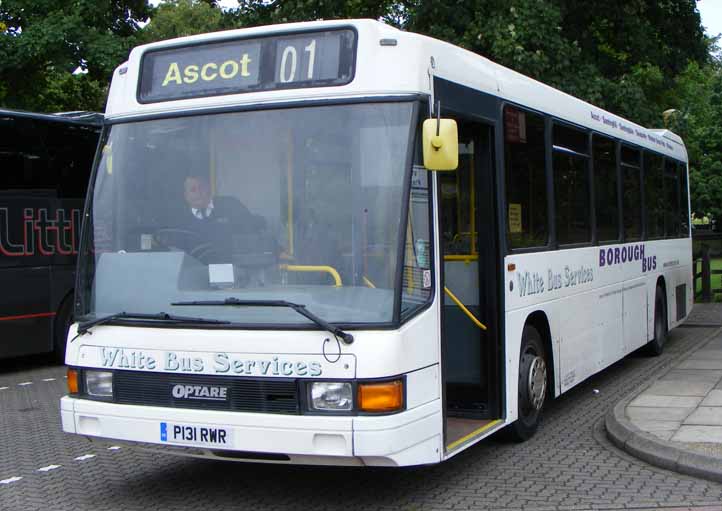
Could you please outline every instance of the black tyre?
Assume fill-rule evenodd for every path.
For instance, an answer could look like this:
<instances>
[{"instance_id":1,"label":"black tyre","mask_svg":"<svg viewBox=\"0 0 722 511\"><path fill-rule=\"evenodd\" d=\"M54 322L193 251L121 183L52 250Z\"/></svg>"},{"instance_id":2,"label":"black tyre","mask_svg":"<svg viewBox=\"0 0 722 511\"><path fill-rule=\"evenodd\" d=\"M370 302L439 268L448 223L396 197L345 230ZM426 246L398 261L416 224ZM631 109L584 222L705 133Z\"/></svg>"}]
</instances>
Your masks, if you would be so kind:
<instances>
[{"instance_id":1,"label":"black tyre","mask_svg":"<svg viewBox=\"0 0 722 511\"><path fill-rule=\"evenodd\" d=\"M667 338L668 329L667 318L666 296L662 286L658 285L656 289L655 297L654 330L654 339L647 344L647 353L652 356L658 356L662 354Z\"/></svg>"},{"instance_id":2,"label":"black tyre","mask_svg":"<svg viewBox=\"0 0 722 511\"><path fill-rule=\"evenodd\" d=\"M547 399L548 389L547 359L541 336L535 327L526 324L523 331L520 354L518 393L518 419L509 426L509 434L513 440L520 442L527 440L534 435L538 428L542 411Z\"/></svg>"},{"instance_id":3,"label":"black tyre","mask_svg":"<svg viewBox=\"0 0 722 511\"><path fill-rule=\"evenodd\" d=\"M54 331L54 335L53 358L59 363L64 364L68 332L70 327L73 322L73 297L69 296L64 299L60 306L55 318Z\"/></svg>"}]
</instances>

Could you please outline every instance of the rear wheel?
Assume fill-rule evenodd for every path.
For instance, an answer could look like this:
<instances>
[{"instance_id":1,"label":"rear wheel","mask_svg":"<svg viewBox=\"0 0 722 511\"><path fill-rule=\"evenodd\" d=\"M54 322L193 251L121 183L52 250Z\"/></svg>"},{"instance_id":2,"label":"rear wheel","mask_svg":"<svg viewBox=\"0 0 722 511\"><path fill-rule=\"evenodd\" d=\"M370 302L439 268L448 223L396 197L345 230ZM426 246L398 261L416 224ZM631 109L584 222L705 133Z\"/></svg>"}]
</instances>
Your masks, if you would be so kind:
<instances>
[{"instance_id":1,"label":"rear wheel","mask_svg":"<svg viewBox=\"0 0 722 511\"><path fill-rule=\"evenodd\" d=\"M518 392L518 418L509 428L509 433L513 440L521 442L532 437L538 428L542 410L546 401L548 388L547 361L541 336L535 327L526 324L523 331L520 354Z\"/></svg>"},{"instance_id":2,"label":"rear wheel","mask_svg":"<svg viewBox=\"0 0 722 511\"><path fill-rule=\"evenodd\" d=\"M653 356L658 356L662 354L666 342L668 329L667 322L667 317L666 298L664 290L661 285L656 286L655 301L654 326L654 339L647 344L647 352Z\"/></svg>"},{"instance_id":3,"label":"rear wheel","mask_svg":"<svg viewBox=\"0 0 722 511\"><path fill-rule=\"evenodd\" d=\"M55 318L54 331L54 341L53 358L59 363L63 364L65 360L65 355L68 331L73 321L73 296L71 295L64 299L60 306Z\"/></svg>"}]
</instances>

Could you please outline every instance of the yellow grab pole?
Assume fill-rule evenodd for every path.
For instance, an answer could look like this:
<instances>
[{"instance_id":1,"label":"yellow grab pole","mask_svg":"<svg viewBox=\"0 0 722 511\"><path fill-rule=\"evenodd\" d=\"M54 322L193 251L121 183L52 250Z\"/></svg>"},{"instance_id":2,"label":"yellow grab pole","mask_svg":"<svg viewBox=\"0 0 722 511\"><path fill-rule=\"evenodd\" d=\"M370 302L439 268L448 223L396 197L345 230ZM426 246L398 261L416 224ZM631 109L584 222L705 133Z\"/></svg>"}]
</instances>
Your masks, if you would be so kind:
<instances>
[{"instance_id":1,"label":"yellow grab pole","mask_svg":"<svg viewBox=\"0 0 722 511\"><path fill-rule=\"evenodd\" d=\"M487 327L477 319L459 299L446 287L443 288L445 292L451 299L477 326L483 330L487 330Z\"/></svg>"}]
</instances>

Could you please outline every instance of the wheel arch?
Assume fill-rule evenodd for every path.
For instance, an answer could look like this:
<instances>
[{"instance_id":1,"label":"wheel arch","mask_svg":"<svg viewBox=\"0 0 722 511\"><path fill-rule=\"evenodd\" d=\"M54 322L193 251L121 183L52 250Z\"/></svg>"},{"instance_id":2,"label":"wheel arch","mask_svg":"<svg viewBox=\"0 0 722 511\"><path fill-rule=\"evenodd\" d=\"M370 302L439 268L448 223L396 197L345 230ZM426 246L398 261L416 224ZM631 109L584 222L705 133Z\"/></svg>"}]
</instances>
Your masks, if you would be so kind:
<instances>
[{"instance_id":1,"label":"wheel arch","mask_svg":"<svg viewBox=\"0 0 722 511\"><path fill-rule=\"evenodd\" d=\"M556 380L556 369L555 352L553 346L550 324L546 313L541 310L537 310L529 315L524 324L532 326L537 330L541 336L544 344L544 348L547 355L546 361L549 366L547 373L548 375L548 388L553 389L553 397L559 396L559 389Z\"/></svg>"},{"instance_id":2,"label":"wheel arch","mask_svg":"<svg viewBox=\"0 0 722 511\"><path fill-rule=\"evenodd\" d=\"M57 306L55 310L55 315L53 319L53 336L55 336L60 321L62 320L61 315L61 311L66 305L69 301L71 304L71 312L74 305L73 303L74 297L74 289L69 289L63 296L59 301Z\"/></svg>"},{"instance_id":3,"label":"wheel arch","mask_svg":"<svg viewBox=\"0 0 722 511\"><path fill-rule=\"evenodd\" d=\"M669 308L671 300L669 300L668 291L666 285L666 280L664 275L659 275L656 281L655 288L655 295L657 287L661 287L663 292L663 297L665 301L666 317L667 328L669 331L670 323L670 318L671 316ZM654 309L652 306L652 312Z\"/></svg>"}]
</instances>

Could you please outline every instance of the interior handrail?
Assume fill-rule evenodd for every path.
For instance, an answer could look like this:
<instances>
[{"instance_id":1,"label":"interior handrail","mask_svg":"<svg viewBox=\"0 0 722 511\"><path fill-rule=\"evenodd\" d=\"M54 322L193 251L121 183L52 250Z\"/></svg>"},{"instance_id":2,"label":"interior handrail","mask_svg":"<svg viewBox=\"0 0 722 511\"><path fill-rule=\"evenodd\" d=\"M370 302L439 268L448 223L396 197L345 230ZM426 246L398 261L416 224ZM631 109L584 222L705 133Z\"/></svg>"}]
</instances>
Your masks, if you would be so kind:
<instances>
[{"instance_id":1,"label":"interior handrail","mask_svg":"<svg viewBox=\"0 0 722 511\"><path fill-rule=\"evenodd\" d=\"M335 287L342 287L342 281L340 275L337 270L330 266L322 265L299 265L281 264L279 269L294 272L321 272L330 274L334 280L335 284Z\"/></svg>"},{"instance_id":2,"label":"interior handrail","mask_svg":"<svg viewBox=\"0 0 722 511\"><path fill-rule=\"evenodd\" d=\"M445 292L451 299L472 321L477 326L481 329L487 331L487 326L480 322L466 306L450 291L448 287L444 287Z\"/></svg>"},{"instance_id":3,"label":"interior handrail","mask_svg":"<svg viewBox=\"0 0 722 511\"><path fill-rule=\"evenodd\" d=\"M444 261L462 261L468 263L472 261L478 261L478 255L472 254L465 255L463 254L458 254L456 255L444 255Z\"/></svg>"}]
</instances>

